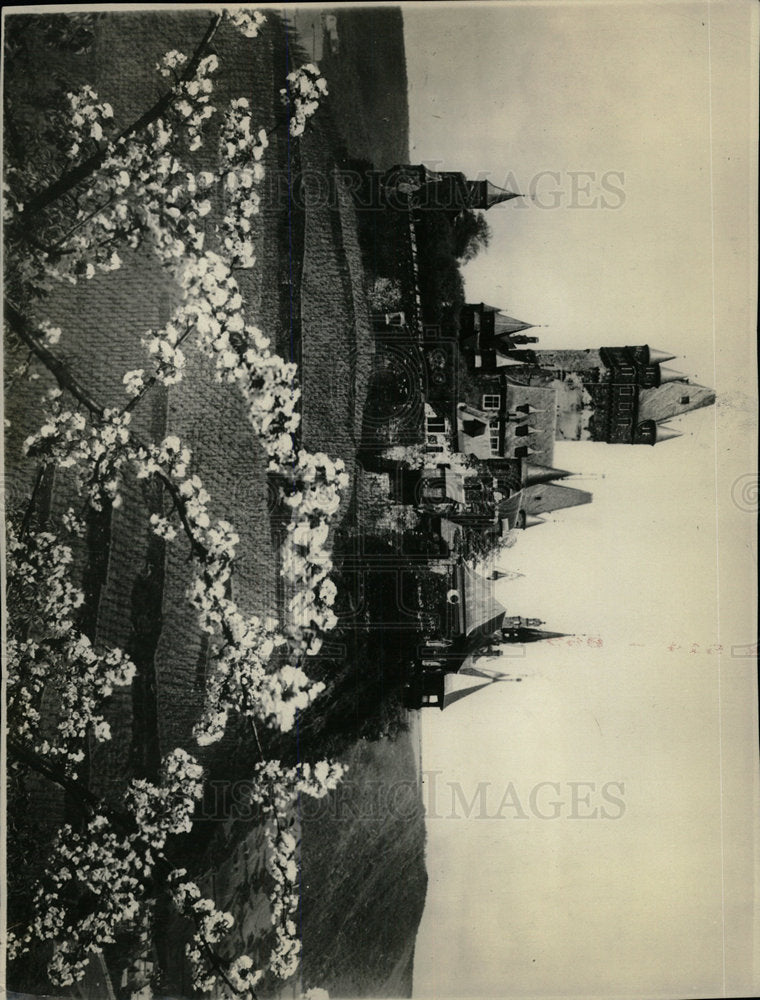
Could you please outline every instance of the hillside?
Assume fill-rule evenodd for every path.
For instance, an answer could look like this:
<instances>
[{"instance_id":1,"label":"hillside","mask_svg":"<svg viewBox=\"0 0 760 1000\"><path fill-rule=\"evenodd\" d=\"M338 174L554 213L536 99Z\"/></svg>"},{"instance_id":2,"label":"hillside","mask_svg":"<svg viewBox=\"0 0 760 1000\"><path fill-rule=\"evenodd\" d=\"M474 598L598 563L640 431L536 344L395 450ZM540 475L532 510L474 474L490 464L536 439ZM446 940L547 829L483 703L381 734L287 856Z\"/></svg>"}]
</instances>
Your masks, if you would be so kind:
<instances>
[{"instance_id":1,"label":"hillside","mask_svg":"<svg viewBox=\"0 0 760 1000\"><path fill-rule=\"evenodd\" d=\"M328 107L337 127L340 151L346 158L368 160L380 169L407 162L409 153L409 126L406 66L401 8L397 7L379 7L360 6L334 9L322 14L318 8L302 8L288 14L299 44L309 58L318 63L329 87Z\"/></svg>"},{"instance_id":2,"label":"hillside","mask_svg":"<svg viewBox=\"0 0 760 1000\"><path fill-rule=\"evenodd\" d=\"M424 903L427 879L424 863L424 811L419 792L412 735L407 731L393 741L359 742L345 758L350 770L341 786L324 802L303 804L302 860L303 864L302 942L303 946L302 978L306 986L320 984L334 997L411 996L414 942Z\"/></svg>"}]
</instances>

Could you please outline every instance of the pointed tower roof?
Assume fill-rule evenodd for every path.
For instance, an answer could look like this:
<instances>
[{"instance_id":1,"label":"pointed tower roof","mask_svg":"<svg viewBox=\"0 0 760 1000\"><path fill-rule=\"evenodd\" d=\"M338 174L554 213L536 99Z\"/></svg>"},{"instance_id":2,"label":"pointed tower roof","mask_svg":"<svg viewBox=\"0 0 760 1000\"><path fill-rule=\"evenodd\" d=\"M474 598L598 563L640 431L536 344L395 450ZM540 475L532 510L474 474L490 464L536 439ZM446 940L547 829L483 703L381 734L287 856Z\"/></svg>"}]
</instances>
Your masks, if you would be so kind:
<instances>
[{"instance_id":1,"label":"pointed tower roof","mask_svg":"<svg viewBox=\"0 0 760 1000\"><path fill-rule=\"evenodd\" d=\"M524 367L527 363L525 359L520 358L516 358L510 355L504 354L501 350L497 350L497 354L496 363L497 367L516 366Z\"/></svg>"},{"instance_id":2,"label":"pointed tower roof","mask_svg":"<svg viewBox=\"0 0 760 1000\"><path fill-rule=\"evenodd\" d=\"M524 643L542 641L554 638L560 638L569 636L565 633L560 633L533 628L523 628L512 629L516 634L515 642Z\"/></svg>"},{"instance_id":3,"label":"pointed tower roof","mask_svg":"<svg viewBox=\"0 0 760 1000\"><path fill-rule=\"evenodd\" d=\"M675 356L669 353L654 349L647 345L648 357L648 364L658 364L675 359Z\"/></svg>"},{"instance_id":4,"label":"pointed tower roof","mask_svg":"<svg viewBox=\"0 0 760 1000\"><path fill-rule=\"evenodd\" d=\"M687 381L687 376L673 369L660 365L659 368L659 381L660 385L668 382Z\"/></svg>"},{"instance_id":5,"label":"pointed tower roof","mask_svg":"<svg viewBox=\"0 0 760 1000\"><path fill-rule=\"evenodd\" d=\"M682 436L682 432L673 429L663 424L657 424L655 444L664 441Z\"/></svg>"},{"instance_id":6,"label":"pointed tower roof","mask_svg":"<svg viewBox=\"0 0 760 1000\"><path fill-rule=\"evenodd\" d=\"M541 483L550 482L559 479L566 478L572 474L568 471L525 461L523 467L523 478L522 485L526 486Z\"/></svg>"},{"instance_id":7,"label":"pointed tower roof","mask_svg":"<svg viewBox=\"0 0 760 1000\"><path fill-rule=\"evenodd\" d=\"M535 515L575 506L583 505L592 502L592 494L586 491L551 482L545 484L541 484L525 487L523 491L523 505L527 512Z\"/></svg>"},{"instance_id":8,"label":"pointed tower roof","mask_svg":"<svg viewBox=\"0 0 760 1000\"><path fill-rule=\"evenodd\" d=\"M523 196L521 193L498 187L488 180L467 182L470 194L471 208L486 210L499 203Z\"/></svg>"},{"instance_id":9,"label":"pointed tower roof","mask_svg":"<svg viewBox=\"0 0 760 1000\"><path fill-rule=\"evenodd\" d=\"M525 528L527 528L541 524L546 523L545 519L532 515L526 515L525 524Z\"/></svg>"},{"instance_id":10,"label":"pointed tower roof","mask_svg":"<svg viewBox=\"0 0 760 1000\"><path fill-rule=\"evenodd\" d=\"M513 334L533 328L533 324L518 320L500 311L494 315L494 332L496 336L501 336Z\"/></svg>"},{"instance_id":11,"label":"pointed tower roof","mask_svg":"<svg viewBox=\"0 0 760 1000\"><path fill-rule=\"evenodd\" d=\"M475 676L450 673L444 676L444 692L442 709L447 708L466 697L497 682L497 678L489 678L485 679L481 676Z\"/></svg>"},{"instance_id":12,"label":"pointed tower roof","mask_svg":"<svg viewBox=\"0 0 760 1000\"><path fill-rule=\"evenodd\" d=\"M497 569L499 568L494 568L486 575L486 579L494 581L501 579L515 579L523 577L525 575L516 571Z\"/></svg>"}]
</instances>

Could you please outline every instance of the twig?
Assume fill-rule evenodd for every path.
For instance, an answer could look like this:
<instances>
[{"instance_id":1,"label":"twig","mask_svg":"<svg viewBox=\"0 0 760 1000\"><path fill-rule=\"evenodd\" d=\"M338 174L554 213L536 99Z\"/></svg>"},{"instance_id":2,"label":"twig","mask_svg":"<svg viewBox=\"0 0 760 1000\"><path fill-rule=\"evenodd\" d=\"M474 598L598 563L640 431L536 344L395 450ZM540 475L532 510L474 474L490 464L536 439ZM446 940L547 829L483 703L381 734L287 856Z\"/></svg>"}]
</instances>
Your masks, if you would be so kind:
<instances>
[{"instance_id":1,"label":"twig","mask_svg":"<svg viewBox=\"0 0 760 1000\"><path fill-rule=\"evenodd\" d=\"M57 200L92 174L103 164L113 144L109 144L106 148L89 157L36 195L30 197L12 227L12 235L26 239L25 230L30 226L30 220L49 205ZM118 135L116 141L129 138L157 120L169 107L179 94L175 88L166 93L147 111ZM181 82L191 79L201 60L204 51L210 43L224 15L220 12L214 16L181 77Z\"/></svg>"},{"instance_id":2,"label":"twig","mask_svg":"<svg viewBox=\"0 0 760 1000\"><path fill-rule=\"evenodd\" d=\"M68 391L97 418L103 419L105 408L99 404L69 370L65 364L34 336L23 317L14 305L6 301L5 306L5 313L12 330L24 341L55 377L60 387ZM162 483L172 499L186 534L196 555L203 560L207 554L207 549L196 537L188 519L185 504L177 486L165 473L159 471L154 473ZM145 451L149 450L136 434L130 431L130 438L135 445Z\"/></svg>"}]
</instances>

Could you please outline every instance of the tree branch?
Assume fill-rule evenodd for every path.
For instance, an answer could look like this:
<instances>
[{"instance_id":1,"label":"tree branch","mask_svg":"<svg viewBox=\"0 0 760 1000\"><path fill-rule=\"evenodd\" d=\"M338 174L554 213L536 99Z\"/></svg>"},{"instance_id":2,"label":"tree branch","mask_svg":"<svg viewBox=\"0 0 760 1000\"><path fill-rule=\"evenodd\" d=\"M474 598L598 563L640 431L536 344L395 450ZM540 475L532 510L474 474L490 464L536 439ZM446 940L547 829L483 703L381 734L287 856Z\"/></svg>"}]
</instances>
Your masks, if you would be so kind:
<instances>
[{"instance_id":1,"label":"tree branch","mask_svg":"<svg viewBox=\"0 0 760 1000\"><path fill-rule=\"evenodd\" d=\"M55 377L60 387L71 393L93 415L100 419L104 416L105 408L98 402L69 370L67 366L36 337L29 328L26 321L17 308L6 300L5 305L5 315L10 327L42 362ZM162 483L171 497L185 532L196 555L203 559L207 553L206 547L196 538L187 516L185 503L176 484L163 472L154 473ZM130 438L135 445L147 451L147 447L136 434L130 431Z\"/></svg>"},{"instance_id":2,"label":"tree branch","mask_svg":"<svg viewBox=\"0 0 760 1000\"><path fill-rule=\"evenodd\" d=\"M26 321L19 311L13 304L5 300L5 316L11 329L30 349L43 363L53 375L61 388L68 391L93 414L102 419L105 410L89 393L86 389L59 358L44 345L29 329Z\"/></svg>"},{"instance_id":3,"label":"tree branch","mask_svg":"<svg viewBox=\"0 0 760 1000\"><path fill-rule=\"evenodd\" d=\"M32 770L56 784L73 797L84 813L90 813L93 809L104 806L101 799L84 786L77 780L65 775L62 770L51 764L36 752L25 747L10 736L7 741L7 747L9 755Z\"/></svg>"},{"instance_id":4,"label":"tree branch","mask_svg":"<svg viewBox=\"0 0 760 1000\"><path fill-rule=\"evenodd\" d=\"M78 185L98 169L104 162L112 144L89 157L43 190L28 199L23 210L12 225L10 235L25 238L31 220L49 205ZM166 111L177 96L177 90L173 89L165 94L148 110L117 136L117 140L126 139L150 125ZM223 17L223 12L214 16L179 81L184 82L192 78Z\"/></svg>"}]
</instances>

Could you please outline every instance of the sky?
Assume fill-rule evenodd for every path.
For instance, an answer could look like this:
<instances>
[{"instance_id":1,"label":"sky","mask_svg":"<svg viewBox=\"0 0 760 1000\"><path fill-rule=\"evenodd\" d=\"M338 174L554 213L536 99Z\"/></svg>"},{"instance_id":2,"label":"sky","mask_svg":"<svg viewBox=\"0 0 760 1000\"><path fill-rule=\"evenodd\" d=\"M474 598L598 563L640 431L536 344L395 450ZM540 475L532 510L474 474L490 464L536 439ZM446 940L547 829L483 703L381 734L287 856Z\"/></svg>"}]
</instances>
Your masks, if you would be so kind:
<instances>
[{"instance_id":1,"label":"sky","mask_svg":"<svg viewBox=\"0 0 760 1000\"><path fill-rule=\"evenodd\" d=\"M593 504L561 512L522 534L500 565L525 575L499 584L499 596L511 614L542 617L548 629L575 633L573 640L525 647L524 655L491 664L524 680L494 685L442 712L421 713L430 884L415 954L414 992L417 997L686 996L752 995L760 984L760 968L751 946L757 939L757 661L746 647L755 641L756 389L756 149L757 9L749 3L411 4L403 8L410 95L410 161L464 171L529 195L490 210L491 246L464 270L468 299L499 305L516 317L541 325L539 347L647 344L679 356L668 364L718 392L718 404L669 422L684 435L653 448L557 443L554 464L579 474L569 483L594 492Z\"/></svg>"}]
</instances>

